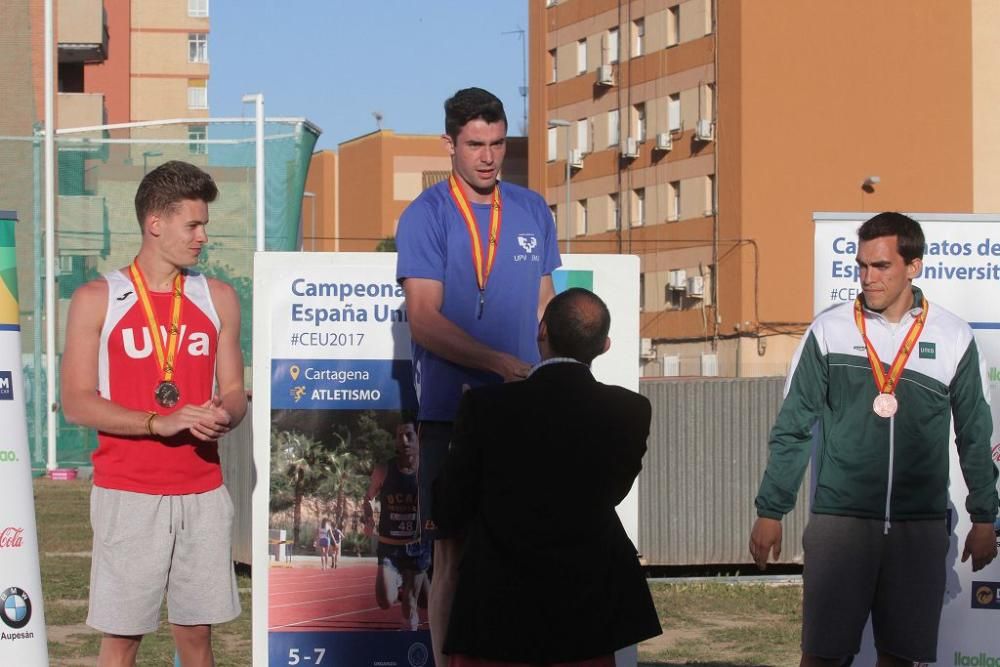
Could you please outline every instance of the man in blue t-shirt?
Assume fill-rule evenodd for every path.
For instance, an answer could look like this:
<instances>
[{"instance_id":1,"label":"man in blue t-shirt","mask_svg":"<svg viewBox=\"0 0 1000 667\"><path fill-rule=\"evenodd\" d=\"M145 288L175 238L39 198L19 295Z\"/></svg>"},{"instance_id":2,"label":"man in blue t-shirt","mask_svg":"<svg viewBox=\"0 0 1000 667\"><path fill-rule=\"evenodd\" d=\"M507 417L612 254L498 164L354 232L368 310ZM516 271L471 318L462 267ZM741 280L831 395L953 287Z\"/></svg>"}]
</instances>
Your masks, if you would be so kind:
<instances>
[{"instance_id":1,"label":"man in blue t-shirt","mask_svg":"<svg viewBox=\"0 0 1000 667\"><path fill-rule=\"evenodd\" d=\"M420 517L424 535L435 537L433 576L428 610L436 665L447 666L442 649L455 583L461 536L436 534L430 502L432 484L447 451L453 421L463 389L490 383L523 379L539 359L536 341L539 318L554 293L551 274L560 264L555 227L545 199L530 190L498 180L506 149L507 121L501 100L483 89L462 89L445 102L445 145L453 161L450 178L427 189L409 205L400 218L396 238L398 253L397 278L404 288L412 342L414 384L419 403L420 461L419 465Z\"/></svg>"}]
</instances>

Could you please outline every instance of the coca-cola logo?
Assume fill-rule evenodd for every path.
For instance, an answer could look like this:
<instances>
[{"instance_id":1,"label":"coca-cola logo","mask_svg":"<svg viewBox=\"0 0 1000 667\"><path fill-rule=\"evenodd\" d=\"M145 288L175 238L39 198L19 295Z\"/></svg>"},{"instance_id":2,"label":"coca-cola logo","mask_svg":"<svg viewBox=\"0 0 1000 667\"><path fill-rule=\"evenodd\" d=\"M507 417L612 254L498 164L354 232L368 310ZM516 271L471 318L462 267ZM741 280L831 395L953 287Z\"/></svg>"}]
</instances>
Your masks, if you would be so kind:
<instances>
[{"instance_id":1,"label":"coca-cola logo","mask_svg":"<svg viewBox=\"0 0 1000 667\"><path fill-rule=\"evenodd\" d=\"M1000 462L1000 443L995 443L992 448L992 458L994 462Z\"/></svg>"},{"instance_id":2,"label":"coca-cola logo","mask_svg":"<svg viewBox=\"0 0 1000 667\"><path fill-rule=\"evenodd\" d=\"M23 528L17 528L9 526L0 531L0 548L18 548L22 546L23 542Z\"/></svg>"}]
</instances>

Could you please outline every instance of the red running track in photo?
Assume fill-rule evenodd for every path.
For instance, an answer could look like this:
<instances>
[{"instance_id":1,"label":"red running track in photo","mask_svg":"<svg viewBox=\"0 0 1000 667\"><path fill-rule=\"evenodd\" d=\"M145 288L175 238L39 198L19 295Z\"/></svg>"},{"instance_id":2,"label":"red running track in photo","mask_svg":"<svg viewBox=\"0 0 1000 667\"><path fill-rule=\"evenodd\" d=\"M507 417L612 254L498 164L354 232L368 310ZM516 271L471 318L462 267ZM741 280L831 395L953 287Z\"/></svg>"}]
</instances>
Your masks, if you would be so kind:
<instances>
[{"instance_id":1,"label":"red running track in photo","mask_svg":"<svg viewBox=\"0 0 1000 667\"><path fill-rule=\"evenodd\" d=\"M377 606L375 595L376 564L372 562L322 570L315 568L271 568L269 572L269 606L268 631L367 630L399 630L403 621L401 607L398 602L385 611ZM420 629L427 629L426 609L420 609Z\"/></svg>"}]
</instances>

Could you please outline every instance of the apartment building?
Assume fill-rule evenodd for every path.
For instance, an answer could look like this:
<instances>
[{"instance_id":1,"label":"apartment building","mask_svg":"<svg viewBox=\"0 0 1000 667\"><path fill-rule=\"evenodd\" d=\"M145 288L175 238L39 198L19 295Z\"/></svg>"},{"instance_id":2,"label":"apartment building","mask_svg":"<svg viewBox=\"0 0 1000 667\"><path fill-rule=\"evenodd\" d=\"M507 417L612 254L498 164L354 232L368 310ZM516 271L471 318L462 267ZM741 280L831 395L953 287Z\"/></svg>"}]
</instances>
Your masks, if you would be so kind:
<instances>
[{"instance_id":1,"label":"apartment building","mask_svg":"<svg viewBox=\"0 0 1000 667\"><path fill-rule=\"evenodd\" d=\"M572 252L633 253L640 257L641 346L637 353L644 375L783 375L794 348L812 316L812 213L819 211L987 212L999 210L1000 127L991 111L1000 99L1000 52L995 47L1000 8L986 0L948 0L812 3L795 0L529 0L529 182L550 202L561 238ZM876 186L861 188L869 176L880 176Z\"/></svg>"},{"instance_id":2,"label":"apartment building","mask_svg":"<svg viewBox=\"0 0 1000 667\"><path fill-rule=\"evenodd\" d=\"M399 218L405 208L427 187L447 178L451 170L451 161L440 135L397 134L390 129L380 130L340 143L337 151L323 150L313 154L306 183L302 211L302 249L309 251L369 251L394 248L393 242ZM508 137L502 179L521 185L527 185L527 143L525 137Z\"/></svg>"},{"instance_id":3,"label":"apartment building","mask_svg":"<svg viewBox=\"0 0 1000 667\"><path fill-rule=\"evenodd\" d=\"M208 94L209 66L209 0L76 0L72 2L56 2L58 56L58 128L66 128L177 118L206 119L209 114ZM205 138L205 124L194 122L181 130L193 138ZM41 78L35 83L41 88Z\"/></svg>"}]
</instances>

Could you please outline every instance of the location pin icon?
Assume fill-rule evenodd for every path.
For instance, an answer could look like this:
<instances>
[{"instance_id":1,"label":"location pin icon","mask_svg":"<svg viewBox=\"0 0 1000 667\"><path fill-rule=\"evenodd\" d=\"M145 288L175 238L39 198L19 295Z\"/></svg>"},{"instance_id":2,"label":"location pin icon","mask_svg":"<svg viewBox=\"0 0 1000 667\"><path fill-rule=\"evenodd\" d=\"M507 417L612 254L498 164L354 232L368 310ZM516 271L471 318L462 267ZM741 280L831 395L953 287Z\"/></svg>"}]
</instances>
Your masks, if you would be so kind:
<instances>
[{"instance_id":1,"label":"location pin icon","mask_svg":"<svg viewBox=\"0 0 1000 667\"><path fill-rule=\"evenodd\" d=\"M291 376L293 381L297 381L300 373L300 369L298 365L292 365L289 370Z\"/></svg>"}]
</instances>

